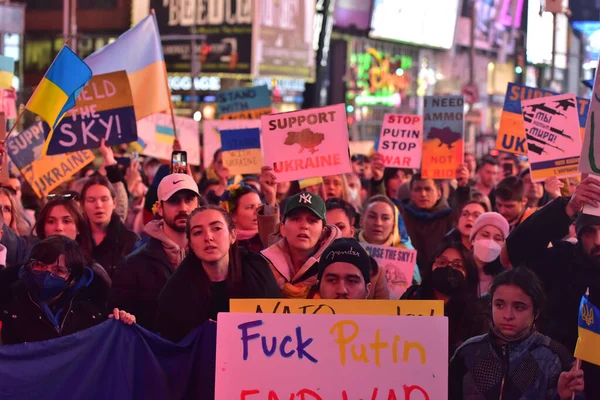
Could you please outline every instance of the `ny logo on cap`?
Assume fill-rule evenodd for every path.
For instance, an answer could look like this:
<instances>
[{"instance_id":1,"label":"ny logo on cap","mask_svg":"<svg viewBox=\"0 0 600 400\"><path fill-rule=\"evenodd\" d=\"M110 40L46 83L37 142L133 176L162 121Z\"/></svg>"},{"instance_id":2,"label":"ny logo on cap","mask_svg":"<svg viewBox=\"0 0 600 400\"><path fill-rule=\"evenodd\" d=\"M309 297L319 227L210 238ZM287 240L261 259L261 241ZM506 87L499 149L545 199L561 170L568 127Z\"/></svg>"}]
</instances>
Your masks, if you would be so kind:
<instances>
[{"instance_id":1,"label":"ny logo on cap","mask_svg":"<svg viewBox=\"0 0 600 400\"><path fill-rule=\"evenodd\" d=\"M311 201L312 197L310 193L302 193L304 194L300 194L300 197L299 202L301 203L305 203L312 204Z\"/></svg>"}]
</instances>

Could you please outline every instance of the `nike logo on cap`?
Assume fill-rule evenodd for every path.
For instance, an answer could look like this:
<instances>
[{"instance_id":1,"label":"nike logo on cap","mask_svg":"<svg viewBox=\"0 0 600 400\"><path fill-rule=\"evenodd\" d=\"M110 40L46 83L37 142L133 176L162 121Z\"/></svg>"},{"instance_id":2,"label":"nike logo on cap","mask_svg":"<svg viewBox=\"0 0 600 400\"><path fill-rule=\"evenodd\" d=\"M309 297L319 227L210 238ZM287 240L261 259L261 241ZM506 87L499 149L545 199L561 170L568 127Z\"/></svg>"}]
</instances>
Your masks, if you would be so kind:
<instances>
[{"instance_id":1,"label":"nike logo on cap","mask_svg":"<svg viewBox=\"0 0 600 400\"><path fill-rule=\"evenodd\" d=\"M185 180L181 180L177 181L174 181L173 183L174 185L184 181Z\"/></svg>"}]
</instances>

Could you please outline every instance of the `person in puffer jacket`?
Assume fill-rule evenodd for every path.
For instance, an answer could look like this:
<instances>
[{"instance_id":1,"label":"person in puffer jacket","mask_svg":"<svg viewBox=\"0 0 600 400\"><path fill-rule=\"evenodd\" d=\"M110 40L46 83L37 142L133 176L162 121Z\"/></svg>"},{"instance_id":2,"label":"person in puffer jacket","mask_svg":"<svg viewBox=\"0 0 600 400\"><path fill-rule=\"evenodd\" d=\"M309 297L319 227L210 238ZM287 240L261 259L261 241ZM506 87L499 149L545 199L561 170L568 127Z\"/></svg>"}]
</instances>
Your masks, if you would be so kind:
<instances>
[{"instance_id":1,"label":"person in puffer jacket","mask_svg":"<svg viewBox=\"0 0 600 400\"><path fill-rule=\"evenodd\" d=\"M451 360L449 370L449 399L485 400L490 399L532 400L549 399L571 399L574 394L576 399L586 399L581 393L584 389L583 371L574 366L573 357L563 345L536 331L535 324L542 310L544 299L544 293L539 278L527 268L517 268L498 275L490 289L493 319L488 334L471 338L459 347Z\"/></svg>"}]
</instances>

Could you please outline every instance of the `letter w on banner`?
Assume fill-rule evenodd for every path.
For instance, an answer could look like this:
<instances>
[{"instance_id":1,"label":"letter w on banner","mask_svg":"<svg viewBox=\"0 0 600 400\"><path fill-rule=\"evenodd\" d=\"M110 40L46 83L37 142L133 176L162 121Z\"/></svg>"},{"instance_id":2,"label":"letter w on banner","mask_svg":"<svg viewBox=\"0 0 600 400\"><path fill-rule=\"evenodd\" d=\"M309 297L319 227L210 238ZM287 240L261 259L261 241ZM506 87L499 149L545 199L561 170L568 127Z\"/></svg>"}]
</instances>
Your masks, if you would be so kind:
<instances>
[{"instance_id":1,"label":"letter w on banner","mask_svg":"<svg viewBox=\"0 0 600 400\"><path fill-rule=\"evenodd\" d=\"M348 148L349 144L345 105L339 104L331 106L285 113L267 115L261 117L265 165L272 167L279 182L284 182L315 177L348 173L352 171Z\"/></svg>"}]
</instances>

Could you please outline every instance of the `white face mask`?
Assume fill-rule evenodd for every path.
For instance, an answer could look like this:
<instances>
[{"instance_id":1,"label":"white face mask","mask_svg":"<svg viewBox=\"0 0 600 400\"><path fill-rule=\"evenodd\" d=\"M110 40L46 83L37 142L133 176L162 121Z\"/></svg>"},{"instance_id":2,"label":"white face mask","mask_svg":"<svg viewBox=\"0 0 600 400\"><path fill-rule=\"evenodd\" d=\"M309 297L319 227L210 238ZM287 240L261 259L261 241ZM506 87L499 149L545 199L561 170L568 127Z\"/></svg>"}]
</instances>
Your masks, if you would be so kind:
<instances>
[{"instance_id":1,"label":"white face mask","mask_svg":"<svg viewBox=\"0 0 600 400\"><path fill-rule=\"evenodd\" d=\"M349 197L351 201L355 201L358 199L359 195L359 191L356 189L352 188L348 188L348 191Z\"/></svg>"},{"instance_id":2,"label":"white face mask","mask_svg":"<svg viewBox=\"0 0 600 400\"><path fill-rule=\"evenodd\" d=\"M473 245L474 251L474 256L481 261L487 263L494 261L500 254L501 250L501 246L493 240L489 239L480 239L475 241Z\"/></svg>"}]
</instances>

